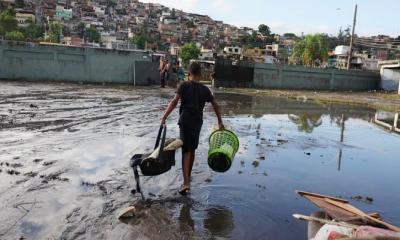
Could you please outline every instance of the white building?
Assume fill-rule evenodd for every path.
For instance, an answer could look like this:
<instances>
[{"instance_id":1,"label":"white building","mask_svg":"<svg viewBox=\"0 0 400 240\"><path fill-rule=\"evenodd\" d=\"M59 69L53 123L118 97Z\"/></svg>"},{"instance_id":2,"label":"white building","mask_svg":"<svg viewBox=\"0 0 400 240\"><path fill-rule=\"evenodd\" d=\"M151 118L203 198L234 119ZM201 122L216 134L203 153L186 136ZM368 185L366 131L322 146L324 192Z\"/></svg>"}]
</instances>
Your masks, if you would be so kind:
<instances>
[{"instance_id":1,"label":"white building","mask_svg":"<svg viewBox=\"0 0 400 240\"><path fill-rule=\"evenodd\" d=\"M101 6L93 6L93 8L95 12L98 17L106 15L105 14L105 7Z\"/></svg>"},{"instance_id":2,"label":"white building","mask_svg":"<svg viewBox=\"0 0 400 240\"><path fill-rule=\"evenodd\" d=\"M223 51L224 54L235 55L239 55L239 57L242 53L242 49L239 47L235 47L229 46L231 47L225 47Z\"/></svg>"},{"instance_id":3,"label":"white building","mask_svg":"<svg viewBox=\"0 0 400 240\"><path fill-rule=\"evenodd\" d=\"M348 46L342 45L340 45L336 47L334 51L334 54L337 56L348 56L350 51L350 47Z\"/></svg>"},{"instance_id":4,"label":"white building","mask_svg":"<svg viewBox=\"0 0 400 240\"><path fill-rule=\"evenodd\" d=\"M214 58L214 51L210 49L206 49L202 48L200 53L199 58L201 60L213 60Z\"/></svg>"}]
</instances>

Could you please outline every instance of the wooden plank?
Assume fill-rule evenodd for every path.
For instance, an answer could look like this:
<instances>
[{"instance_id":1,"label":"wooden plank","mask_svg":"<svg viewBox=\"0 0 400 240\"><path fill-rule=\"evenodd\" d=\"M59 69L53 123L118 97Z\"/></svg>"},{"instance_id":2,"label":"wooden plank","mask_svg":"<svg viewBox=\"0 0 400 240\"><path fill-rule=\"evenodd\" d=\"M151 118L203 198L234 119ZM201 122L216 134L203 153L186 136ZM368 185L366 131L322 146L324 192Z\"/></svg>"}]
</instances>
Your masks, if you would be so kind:
<instances>
[{"instance_id":1,"label":"wooden plank","mask_svg":"<svg viewBox=\"0 0 400 240\"><path fill-rule=\"evenodd\" d=\"M391 230L398 232L400 232L400 228L396 226L390 224L383 221L370 216L359 209L347 203L343 203L335 201L332 200L327 198L326 201L336 206L346 210L360 216L369 220L372 222L379 224L386 227Z\"/></svg>"},{"instance_id":2,"label":"wooden plank","mask_svg":"<svg viewBox=\"0 0 400 240\"><path fill-rule=\"evenodd\" d=\"M343 220L357 217L357 215L351 212L349 212L332 204L325 201L325 198L310 196L312 195L304 196L304 197L326 212L332 217L338 220Z\"/></svg>"},{"instance_id":3,"label":"wooden plank","mask_svg":"<svg viewBox=\"0 0 400 240\"><path fill-rule=\"evenodd\" d=\"M297 190L296 192L300 195L304 197L305 196L310 196L322 198L327 198L341 202L346 203L348 203L348 200L343 199L329 196L320 194L312 193L311 192L299 191Z\"/></svg>"}]
</instances>

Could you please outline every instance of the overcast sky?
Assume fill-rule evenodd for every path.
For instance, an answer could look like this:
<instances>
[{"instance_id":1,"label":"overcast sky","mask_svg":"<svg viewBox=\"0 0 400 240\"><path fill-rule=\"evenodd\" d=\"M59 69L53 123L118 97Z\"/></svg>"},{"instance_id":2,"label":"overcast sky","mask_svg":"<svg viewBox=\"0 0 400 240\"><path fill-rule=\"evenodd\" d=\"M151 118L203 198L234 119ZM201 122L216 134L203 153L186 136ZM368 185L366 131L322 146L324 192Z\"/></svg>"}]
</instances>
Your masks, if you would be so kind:
<instances>
[{"instance_id":1,"label":"overcast sky","mask_svg":"<svg viewBox=\"0 0 400 240\"><path fill-rule=\"evenodd\" d=\"M396 36L400 36L400 0L289 0L184 0L141 0L145 2L153 2L160 3L167 6L193 13L206 14L216 20L223 20L224 22L238 26L246 26L255 28L262 23L270 25L272 32L279 33L292 32L296 34L322 32L328 33L336 35L340 27L346 27L352 24L355 3L358 3L358 21L356 27L356 33L360 36L367 36L381 34Z\"/></svg>"}]
</instances>

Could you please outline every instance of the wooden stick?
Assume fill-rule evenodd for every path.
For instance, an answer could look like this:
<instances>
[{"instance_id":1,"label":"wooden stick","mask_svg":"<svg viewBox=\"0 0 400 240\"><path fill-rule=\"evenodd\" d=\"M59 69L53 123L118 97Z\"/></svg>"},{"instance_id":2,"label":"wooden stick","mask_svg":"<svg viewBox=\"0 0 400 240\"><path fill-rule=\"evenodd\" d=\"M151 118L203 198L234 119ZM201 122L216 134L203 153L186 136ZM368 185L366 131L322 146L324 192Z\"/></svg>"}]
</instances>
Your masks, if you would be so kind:
<instances>
[{"instance_id":1,"label":"wooden stick","mask_svg":"<svg viewBox=\"0 0 400 240\"><path fill-rule=\"evenodd\" d=\"M340 222L329 220L318 218L315 217L298 214L293 214L293 217L300 220L311 221L315 221L323 224L327 224L339 226L346 227L354 229L357 229L359 226L351 224L344 222Z\"/></svg>"}]
</instances>

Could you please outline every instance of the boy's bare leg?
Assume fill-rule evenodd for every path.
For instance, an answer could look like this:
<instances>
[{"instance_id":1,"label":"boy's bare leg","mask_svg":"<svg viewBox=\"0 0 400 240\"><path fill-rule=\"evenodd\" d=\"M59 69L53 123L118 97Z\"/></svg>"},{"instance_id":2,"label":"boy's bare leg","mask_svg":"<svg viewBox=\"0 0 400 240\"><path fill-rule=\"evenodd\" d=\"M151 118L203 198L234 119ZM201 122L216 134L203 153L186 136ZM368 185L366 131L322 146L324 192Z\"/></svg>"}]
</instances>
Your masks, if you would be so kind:
<instances>
[{"instance_id":1,"label":"boy's bare leg","mask_svg":"<svg viewBox=\"0 0 400 240\"><path fill-rule=\"evenodd\" d=\"M191 183L191 175L194 162L195 156L195 151L192 151L190 156L190 167L189 180Z\"/></svg>"},{"instance_id":2,"label":"boy's bare leg","mask_svg":"<svg viewBox=\"0 0 400 240\"><path fill-rule=\"evenodd\" d=\"M189 187L190 185L191 166L191 152L183 152L182 155L182 165L183 177L184 181L183 182L184 187Z\"/></svg>"}]
</instances>

